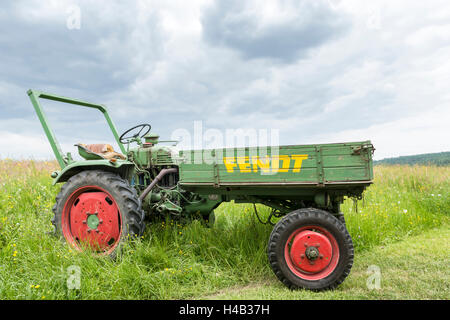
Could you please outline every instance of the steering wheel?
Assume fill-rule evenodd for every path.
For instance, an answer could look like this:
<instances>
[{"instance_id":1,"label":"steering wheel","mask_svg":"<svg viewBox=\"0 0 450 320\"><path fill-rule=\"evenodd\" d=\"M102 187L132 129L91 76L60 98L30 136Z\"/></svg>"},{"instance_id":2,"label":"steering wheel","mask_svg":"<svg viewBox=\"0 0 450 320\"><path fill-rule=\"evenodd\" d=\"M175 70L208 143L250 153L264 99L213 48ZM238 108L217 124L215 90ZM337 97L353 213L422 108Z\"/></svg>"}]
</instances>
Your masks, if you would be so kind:
<instances>
[{"instance_id":1,"label":"steering wheel","mask_svg":"<svg viewBox=\"0 0 450 320\"><path fill-rule=\"evenodd\" d=\"M138 138L140 139L144 137L151 129L151 125L149 124L142 124L131 128L126 131L120 136L119 141L123 144L129 144L134 139ZM126 135L133 131L137 131L136 132L135 134L131 134L128 136ZM147 131L143 130L146 129L147 127ZM145 131L144 133L141 132Z\"/></svg>"}]
</instances>

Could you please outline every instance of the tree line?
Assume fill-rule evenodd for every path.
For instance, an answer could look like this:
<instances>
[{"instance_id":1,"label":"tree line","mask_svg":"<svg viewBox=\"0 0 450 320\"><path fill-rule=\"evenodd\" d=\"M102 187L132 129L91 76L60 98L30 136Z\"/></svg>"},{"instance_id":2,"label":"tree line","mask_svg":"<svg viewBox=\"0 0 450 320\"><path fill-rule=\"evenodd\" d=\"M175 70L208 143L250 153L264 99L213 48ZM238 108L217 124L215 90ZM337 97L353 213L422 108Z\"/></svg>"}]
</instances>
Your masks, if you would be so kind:
<instances>
[{"instance_id":1,"label":"tree line","mask_svg":"<svg viewBox=\"0 0 450 320\"><path fill-rule=\"evenodd\" d=\"M375 165L384 164L393 165L397 164L406 165L427 165L446 166L450 165L450 152L442 152L438 153L432 153L415 155L407 156L403 156L392 158L387 158L380 160L374 162Z\"/></svg>"}]
</instances>

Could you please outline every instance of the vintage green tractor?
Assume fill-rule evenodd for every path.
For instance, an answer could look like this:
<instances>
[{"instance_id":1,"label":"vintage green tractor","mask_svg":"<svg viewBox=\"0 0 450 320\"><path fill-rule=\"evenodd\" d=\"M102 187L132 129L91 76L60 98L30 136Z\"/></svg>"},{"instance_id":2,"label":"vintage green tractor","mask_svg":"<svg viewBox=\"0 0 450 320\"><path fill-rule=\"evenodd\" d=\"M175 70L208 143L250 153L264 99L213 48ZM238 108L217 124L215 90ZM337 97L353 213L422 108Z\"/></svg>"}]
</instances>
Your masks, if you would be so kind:
<instances>
[{"instance_id":1,"label":"vintage green tractor","mask_svg":"<svg viewBox=\"0 0 450 320\"><path fill-rule=\"evenodd\" d=\"M371 184L373 179L372 156L374 149L370 141L312 145L295 145L272 148L255 147L181 151L161 143L157 134L152 133L150 124L138 125L119 135L105 107L101 105L45 93L29 89L28 94L62 170L51 173L54 184L63 183L53 208L54 216L52 220L57 233L75 248L81 250L87 246L100 255L114 256L124 241L131 236L139 236L144 232L146 218L161 216L211 218L214 211L221 203L233 200L237 203L260 203L272 209L269 219L274 217L279 218L268 240L268 260L276 276L289 288L305 288L314 290L331 289L340 284L350 272L354 254L352 240L347 230L340 208L345 196L360 198L365 188ZM97 109L103 113L120 149L117 153L109 144L77 144L78 152L84 160L74 161L70 153L63 153L50 127L41 107L40 98Z\"/></svg>"}]
</instances>

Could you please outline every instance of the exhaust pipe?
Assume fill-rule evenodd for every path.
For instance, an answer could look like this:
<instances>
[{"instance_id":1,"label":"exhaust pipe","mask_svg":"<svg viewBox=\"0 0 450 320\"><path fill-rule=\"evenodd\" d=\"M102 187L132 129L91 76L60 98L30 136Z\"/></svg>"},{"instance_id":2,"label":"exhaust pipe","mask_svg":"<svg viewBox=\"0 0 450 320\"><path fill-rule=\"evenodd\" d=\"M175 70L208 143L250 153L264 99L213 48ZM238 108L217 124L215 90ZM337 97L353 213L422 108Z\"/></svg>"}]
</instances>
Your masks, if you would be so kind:
<instances>
[{"instance_id":1,"label":"exhaust pipe","mask_svg":"<svg viewBox=\"0 0 450 320\"><path fill-rule=\"evenodd\" d=\"M143 201L148 194L154 187L166 174L170 173L174 173L178 171L177 168L170 168L166 169L162 169L160 172L150 184L142 193L139 197L142 203Z\"/></svg>"}]
</instances>

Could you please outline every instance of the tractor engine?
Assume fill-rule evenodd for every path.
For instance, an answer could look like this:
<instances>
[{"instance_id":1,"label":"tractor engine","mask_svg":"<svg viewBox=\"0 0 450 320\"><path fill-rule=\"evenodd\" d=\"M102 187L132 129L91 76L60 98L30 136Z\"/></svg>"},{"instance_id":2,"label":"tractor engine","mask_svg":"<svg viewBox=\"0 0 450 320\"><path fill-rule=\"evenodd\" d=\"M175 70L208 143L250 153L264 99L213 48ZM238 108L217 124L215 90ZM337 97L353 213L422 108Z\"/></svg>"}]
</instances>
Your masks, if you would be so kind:
<instances>
[{"instance_id":1,"label":"tractor engine","mask_svg":"<svg viewBox=\"0 0 450 320\"><path fill-rule=\"evenodd\" d=\"M179 177L178 166L183 160L178 150L172 146L162 145L161 142L174 142L172 141L159 141L159 135L152 133L148 133L144 138L144 143L136 149L130 149L129 156L136 165L134 177L131 180L131 185L136 188L140 197L144 210L148 212L148 217L164 217L169 216L174 219L187 218L202 218L207 219L214 208L222 202L219 198L212 201L206 195L204 196L184 190L178 185Z\"/></svg>"}]
</instances>

